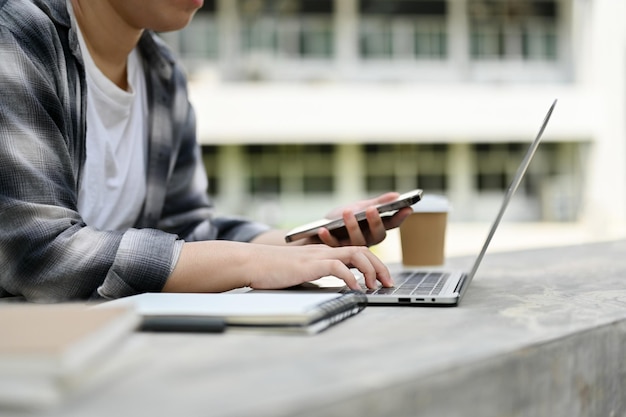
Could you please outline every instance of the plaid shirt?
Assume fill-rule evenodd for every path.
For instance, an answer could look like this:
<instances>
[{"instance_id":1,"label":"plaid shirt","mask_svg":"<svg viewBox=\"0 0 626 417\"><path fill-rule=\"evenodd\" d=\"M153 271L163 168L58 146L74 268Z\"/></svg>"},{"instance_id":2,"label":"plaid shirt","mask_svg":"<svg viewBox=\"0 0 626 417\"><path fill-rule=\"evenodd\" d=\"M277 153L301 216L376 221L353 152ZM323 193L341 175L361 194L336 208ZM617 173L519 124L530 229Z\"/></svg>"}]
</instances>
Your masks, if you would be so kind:
<instances>
[{"instance_id":1,"label":"plaid shirt","mask_svg":"<svg viewBox=\"0 0 626 417\"><path fill-rule=\"evenodd\" d=\"M65 0L0 0L0 297L19 296L38 302L53 302L72 299L115 298L150 291L160 291L177 260L182 240L191 241L217 239L247 241L266 230L265 226L233 217L214 217L212 205L206 194L206 178L195 134L195 117L188 100L185 77L164 45L154 34L146 31L138 44L145 68L149 107L149 136L147 176L147 194L143 210L134 227L124 232L98 230L85 224L77 208L77 195L85 158L86 104L86 81L76 33L72 28Z\"/></svg>"}]
</instances>

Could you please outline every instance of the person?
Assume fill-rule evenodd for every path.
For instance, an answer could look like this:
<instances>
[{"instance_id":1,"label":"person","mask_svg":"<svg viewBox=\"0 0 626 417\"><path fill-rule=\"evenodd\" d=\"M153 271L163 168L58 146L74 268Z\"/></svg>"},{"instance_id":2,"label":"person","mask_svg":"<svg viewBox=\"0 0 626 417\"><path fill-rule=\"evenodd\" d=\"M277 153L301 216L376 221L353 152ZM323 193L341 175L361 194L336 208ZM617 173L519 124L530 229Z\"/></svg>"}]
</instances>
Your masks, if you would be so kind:
<instances>
[{"instance_id":1,"label":"person","mask_svg":"<svg viewBox=\"0 0 626 417\"><path fill-rule=\"evenodd\" d=\"M0 0L0 297L19 297L36 302L119 298L143 292L219 292L246 286L261 289L283 288L335 274L354 290L360 288L349 268L361 270L367 285L393 285L387 268L367 247L383 240L389 228L398 227L411 210L407 207L385 222L372 206L395 198L398 194L391 192L335 210L328 215L344 217L350 237L340 242L323 228L313 240L285 244L284 232L235 216L217 216L206 192L207 182L196 137L194 112L188 100L186 80L181 66L156 33L181 29L187 25L204 0ZM366 207L368 228L360 229L353 212Z\"/></svg>"}]
</instances>

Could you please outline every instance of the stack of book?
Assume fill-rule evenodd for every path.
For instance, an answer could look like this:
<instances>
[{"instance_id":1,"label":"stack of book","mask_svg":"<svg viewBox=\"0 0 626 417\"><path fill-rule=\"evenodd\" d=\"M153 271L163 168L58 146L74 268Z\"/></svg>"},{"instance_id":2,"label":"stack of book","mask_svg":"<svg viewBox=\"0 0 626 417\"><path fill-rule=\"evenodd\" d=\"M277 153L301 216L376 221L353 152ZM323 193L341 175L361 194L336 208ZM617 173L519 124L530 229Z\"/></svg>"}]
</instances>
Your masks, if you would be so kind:
<instances>
[{"instance_id":1,"label":"stack of book","mask_svg":"<svg viewBox=\"0 0 626 417\"><path fill-rule=\"evenodd\" d=\"M57 404L77 389L94 381L111 358L124 344L125 340L139 324L139 316L130 308L96 309L80 304L66 304L40 305L8 303L0 306L0 408L40 408Z\"/></svg>"}]
</instances>

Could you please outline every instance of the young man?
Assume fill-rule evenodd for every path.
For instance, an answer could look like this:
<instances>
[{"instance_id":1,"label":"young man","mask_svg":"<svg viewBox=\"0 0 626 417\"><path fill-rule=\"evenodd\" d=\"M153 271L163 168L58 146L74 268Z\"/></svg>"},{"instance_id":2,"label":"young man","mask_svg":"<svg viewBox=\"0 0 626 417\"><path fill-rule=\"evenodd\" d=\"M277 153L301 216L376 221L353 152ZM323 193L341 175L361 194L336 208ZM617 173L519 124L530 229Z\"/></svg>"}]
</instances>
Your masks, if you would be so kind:
<instances>
[{"instance_id":1,"label":"young man","mask_svg":"<svg viewBox=\"0 0 626 417\"><path fill-rule=\"evenodd\" d=\"M21 296L28 300L46 302L71 299L116 298L149 291L190 292L215 292L246 286L257 288L283 288L328 275L338 276L353 288L359 288L349 267L356 267L364 274L367 285L392 285L387 267L366 248L385 239L386 229L398 226L411 211L404 208L385 224L372 205L394 199L398 194L392 192L329 214L344 217L350 238L340 243L324 229L314 241L285 245L282 232L235 217L216 217L206 194L206 178L196 141L194 112L188 102L186 81L177 62L153 32L182 29L204 0L0 0L0 269L0 297ZM361 232L352 211L367 207L368 233Z\"/></svg>"}]
</instances>

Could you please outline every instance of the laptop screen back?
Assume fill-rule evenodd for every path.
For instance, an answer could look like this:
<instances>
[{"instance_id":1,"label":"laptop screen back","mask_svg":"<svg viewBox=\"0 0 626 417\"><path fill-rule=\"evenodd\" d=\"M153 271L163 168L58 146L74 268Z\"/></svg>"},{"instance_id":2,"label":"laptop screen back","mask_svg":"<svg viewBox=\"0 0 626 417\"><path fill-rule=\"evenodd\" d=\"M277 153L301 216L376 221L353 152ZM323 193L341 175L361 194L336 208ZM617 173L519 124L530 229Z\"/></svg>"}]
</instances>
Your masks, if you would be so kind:
<instances>
[{"instance_id":1,"label":"laptop screen back","mask_svg":"<svg viewBox=\"0 0 626 417\"><path fill-rule=\"evenodd\" d=\"M508 188L497 215L490 229L487 237L483 245L479 254L476 259L464 285L466 289L473 278L498 227L509 203L519 186L537 149L542 136L557 102L556 98L549 109L543 121L539 131L536 137L529 147L509 187Z\"/></svg>"}]
</instances>

